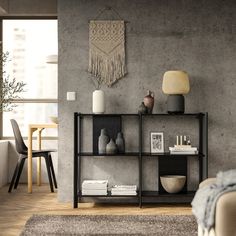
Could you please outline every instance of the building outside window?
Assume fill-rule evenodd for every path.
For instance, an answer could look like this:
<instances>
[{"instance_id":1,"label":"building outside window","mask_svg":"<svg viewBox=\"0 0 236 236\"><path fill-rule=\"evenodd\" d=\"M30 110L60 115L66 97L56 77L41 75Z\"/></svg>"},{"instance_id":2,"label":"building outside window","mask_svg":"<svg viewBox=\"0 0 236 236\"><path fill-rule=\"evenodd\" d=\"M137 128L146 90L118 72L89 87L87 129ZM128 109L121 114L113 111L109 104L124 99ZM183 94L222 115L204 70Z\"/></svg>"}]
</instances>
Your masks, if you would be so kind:
<instances>
[{"instance_id":1,"label":"building outside window","mask_svg":"<svg viewBox=\"0 0 236 236\"><path fill-rule=\"evenodd\" d=\"M26 84L25 88L25 92L21 94L21 99L16 100L13 102L17 105L12 112L3 112L2 123L3 130L2 137L8 137L13 136L10 120L12 118L16 119L19 124L23 136L27 136L28 126L29 123L46 123L50 122L50 116L57 116L58 105L57 104L58 92L57 71L57 64L50 64L46 63L47 55L58 54L58 43L57 20L3 20L3 34L2 38L3 52L9 52L9 61L4 69L7 71L11 78L14 78L18 81L22 81ZM47 129L43 132L45 136L57 136L57 129Z\"/></svg>"}]
</instances>

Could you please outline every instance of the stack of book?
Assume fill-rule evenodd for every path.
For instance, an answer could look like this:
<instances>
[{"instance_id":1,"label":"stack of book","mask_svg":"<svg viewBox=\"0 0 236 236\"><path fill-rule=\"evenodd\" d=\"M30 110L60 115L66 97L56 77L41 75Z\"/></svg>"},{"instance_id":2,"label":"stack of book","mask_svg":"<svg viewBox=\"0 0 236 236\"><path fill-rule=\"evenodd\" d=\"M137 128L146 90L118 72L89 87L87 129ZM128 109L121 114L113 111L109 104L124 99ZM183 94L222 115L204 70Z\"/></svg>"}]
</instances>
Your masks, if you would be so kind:
<instances>
[{"instance_id":1,"label":"stack of book","mask_svg":"<svg viewBox=\"0 0 236 236\"><path fill-rule=\"evenodd\" d=\"M137 195L137 186L135 185L116 185L112 187L111 190L111 195L120 195L133 196Z\"/></svg>"},{"instance_id":2,"label":"stack of book","mask_svg":"<svg viewBox=\"0 0 236 236\"><path fill-rule=\"evenodd\" d=\"M82 195L107 195L108 184L108 180L84 180L82 184Z\"/></svg>"},{"instance_id":3,"label":"stack of book","mask_svg":"<svg viewBox=\"0 0 236 236\"><path fill-rule=\"evenodd\" d=\"M176 145L173 147L169 147L170 154L190 154L188 155L194 154L198 154L198 150L197 147L191 147L191 145Z\"/></svg>"}]
</instances>

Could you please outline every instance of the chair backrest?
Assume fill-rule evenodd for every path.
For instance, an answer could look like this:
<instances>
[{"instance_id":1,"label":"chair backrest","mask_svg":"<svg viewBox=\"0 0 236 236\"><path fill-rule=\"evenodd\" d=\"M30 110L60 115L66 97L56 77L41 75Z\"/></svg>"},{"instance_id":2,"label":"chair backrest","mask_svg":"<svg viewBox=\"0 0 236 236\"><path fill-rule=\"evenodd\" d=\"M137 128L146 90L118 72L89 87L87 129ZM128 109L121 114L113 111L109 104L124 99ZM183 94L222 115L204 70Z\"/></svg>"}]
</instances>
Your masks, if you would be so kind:
<instances>
[{"instance_id":1,"label":"chair backrest","mask_svg":"<svg viewBox=\"0 0 236 236\"><path fill-rule=\"evenodd\" d=\"M15 141L16 149L19 154L25 154L25 151L26 153L28 149L26 145L25 144L23 139L17 122L15 121L17 120L11 119L11 123L14 135Z\"/></svg>"}]
</instances>

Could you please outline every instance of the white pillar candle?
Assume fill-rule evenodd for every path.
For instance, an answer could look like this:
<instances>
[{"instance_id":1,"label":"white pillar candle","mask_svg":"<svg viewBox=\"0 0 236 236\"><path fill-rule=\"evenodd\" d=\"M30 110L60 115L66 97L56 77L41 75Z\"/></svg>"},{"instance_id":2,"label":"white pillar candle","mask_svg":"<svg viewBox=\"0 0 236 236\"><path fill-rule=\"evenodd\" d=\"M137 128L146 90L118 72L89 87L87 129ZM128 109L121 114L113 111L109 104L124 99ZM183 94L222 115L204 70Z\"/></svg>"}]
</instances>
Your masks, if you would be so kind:
<instances>
[{"instance_id":1,"label":"white pillar candle","mask_svg":"<svg viewBox=\"0 0 236 236\"><path fill-rule=\"evenodd\" d=\"M92 109L93 113L98 114L103 114L105 111L105 96L103 91L101 90L95 90L93 93L93 100Z\"/></svg>"}]
</instances>

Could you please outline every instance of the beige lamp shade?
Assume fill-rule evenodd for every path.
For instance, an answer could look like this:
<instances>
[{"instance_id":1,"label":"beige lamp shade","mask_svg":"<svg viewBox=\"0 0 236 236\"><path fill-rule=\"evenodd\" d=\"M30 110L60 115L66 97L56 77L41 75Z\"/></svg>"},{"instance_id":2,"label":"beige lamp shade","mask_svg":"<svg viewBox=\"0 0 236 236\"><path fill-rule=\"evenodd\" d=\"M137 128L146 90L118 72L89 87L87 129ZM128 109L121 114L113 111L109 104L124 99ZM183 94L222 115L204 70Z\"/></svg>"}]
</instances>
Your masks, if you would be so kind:
<instances>
[{"instance_id":1,"label":"beige lamp shade","mask_svg":"<svg viewBox=\"0 0 236 236\"><path fill-rule=\"evenodd\" d=\"M162 89L165 94L186 94L190 91L190 87L189 78L187 73L183 71L167 71L166 73L165 71L163 78Z\"/></svg>"},{"instance_id":2,"label":"beige lamp shade","mask_svg":"<svg viewBox=\"0 0 236 236\"><path fill-rule=\"evenodd\" d=\"M46 63L53 64L58 64L58 55L54 54L50 55L49 54L46 58Z\"/></svg>"}]
</instances>

